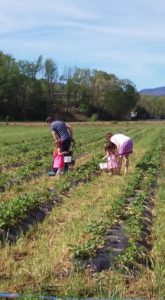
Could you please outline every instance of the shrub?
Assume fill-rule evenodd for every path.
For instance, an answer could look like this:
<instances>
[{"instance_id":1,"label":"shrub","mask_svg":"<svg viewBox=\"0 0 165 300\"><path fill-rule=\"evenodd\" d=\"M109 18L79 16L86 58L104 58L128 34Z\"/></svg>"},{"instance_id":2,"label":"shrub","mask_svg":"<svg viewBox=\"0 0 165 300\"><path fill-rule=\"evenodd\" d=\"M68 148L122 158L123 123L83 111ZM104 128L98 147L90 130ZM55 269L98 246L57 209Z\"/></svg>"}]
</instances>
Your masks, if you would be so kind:
<instances>
[{"instance_id":1,"label":"shrub","mask_svg":"<svg viewBox=\"0 0 165 300\"><path fill-rule=\"evenodd\" d=\"M94 122L98 120L98 114L94 113L96 114L92 114L92 117L91 115L90 120Z\"/></svg>"}]
</instances>

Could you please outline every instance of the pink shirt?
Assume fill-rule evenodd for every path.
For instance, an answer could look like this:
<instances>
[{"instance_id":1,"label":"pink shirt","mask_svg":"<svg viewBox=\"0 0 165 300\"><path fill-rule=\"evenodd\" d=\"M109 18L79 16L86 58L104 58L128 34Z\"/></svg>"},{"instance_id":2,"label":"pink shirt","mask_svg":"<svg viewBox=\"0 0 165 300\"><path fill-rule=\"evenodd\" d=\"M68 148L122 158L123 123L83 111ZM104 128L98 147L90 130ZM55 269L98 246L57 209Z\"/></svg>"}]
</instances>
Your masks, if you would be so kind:
<instances>
[{"instance_id":1,"label":"pink shirt","mask_svg":"<svg viewBox=\"0 0 165 300\"><path fill-rule=\"evenodd\" d=\"M53 168L57 168L58 170L58 168L63 169L64 167L64 156L62 154L58 154L58 150L57 148L54 152L53 157L54 157Z\"/></svg>"}]
</instances>

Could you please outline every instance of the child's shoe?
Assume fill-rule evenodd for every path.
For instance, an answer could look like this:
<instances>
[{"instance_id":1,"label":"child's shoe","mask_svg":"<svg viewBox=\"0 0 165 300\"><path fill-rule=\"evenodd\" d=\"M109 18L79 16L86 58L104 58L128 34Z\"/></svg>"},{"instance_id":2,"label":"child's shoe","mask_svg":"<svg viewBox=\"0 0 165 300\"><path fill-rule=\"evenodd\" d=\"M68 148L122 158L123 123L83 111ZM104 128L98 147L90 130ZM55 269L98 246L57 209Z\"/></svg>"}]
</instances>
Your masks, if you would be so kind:
<instances>
[{"instance_id":1,"label":"child's shoe","mask_svg":"<svg viewBox=\"0 0 165 300\"><path fill-rule=\"evenodd\" d=\"M57 174L52 170L48 172L48 176L55 176Z\"/></svg>"}]
</instances>

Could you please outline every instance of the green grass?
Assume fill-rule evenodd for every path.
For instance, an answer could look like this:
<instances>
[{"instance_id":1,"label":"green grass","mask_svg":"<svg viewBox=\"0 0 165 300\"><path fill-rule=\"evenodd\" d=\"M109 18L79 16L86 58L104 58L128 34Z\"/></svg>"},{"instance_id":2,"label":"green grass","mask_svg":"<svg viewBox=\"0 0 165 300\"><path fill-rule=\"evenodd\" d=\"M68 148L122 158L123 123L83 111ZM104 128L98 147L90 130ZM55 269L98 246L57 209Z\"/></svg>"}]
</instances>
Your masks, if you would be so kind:
<instances>
[{"instance_id":1,"label":"green grass","mask_svg":"<svg viewBox=\"0 0 165 300\"><path fill-rule=\"evenodd\" d=\"M165 229L164 231L165 225L165 171L165 161L164 157L165 153L165 147L163 152L162 155L160 173L159 175L158 184L157 190L155 198L155 217L153 227L153 232L152 237L154 242L153 243L153 248L151 254L152 259L153 263L153 273L154 289L154 293L156 297L160 299L162 298L163 300L165 293Z\"/></svg>"},{"instance_id":2,"label":"green grass","mask_svg":"<svg viewBox=\"0 0 165 300\"><path fill-rule=\"evenodd\" d=\"M109 177L106 172L102 172L98 177L96 173L89 182L80 184L76 188L74 185L63 199L62 204L52 210L51 214L47 217L43 223L33 226L29 231L26 236L22 235L16 244L11 245L7 244L1 249L0 268L1 273L0 290L13 292L40 291L43 286L53 286L56 292L56 295L68 297L96 297L101 298L116 297L125 298L138 297L150 299L153 294L153 288L156 296L163 296L165 282L164 269L163 265L165 258L163 253L164 245L164 238L163 229L164 223L163 214L165 210L163 201L164 195L164 172L162 168L159 181L160 187L157 193L156 216L154 235L157 239L153 248L153 254L154 270L142 266L140 273L136 278L132 273L125 274L120 270L110 270L95 274L87 270L78 273L73 272L73 259L72 246L90 240L92 234L86 231L89 225L103 219L105 215L111 208L115 202L116 198L120 195L134 171L135 166L150 147L155 137L160 133L162 126L154 124L147 125L147 124L106 124L106 126L95 125L82 126L74 125L74 130L78 144L86 155L82 160L86 162L99 151L104 154L104 139L101 139L107 131L122 132L131 136L135 140L134 151L130 161L130 173L128 176L114 177ZM18 190L8 191L4 194L8 199L12 199L13 195L20 195L26 191L34 191L36 187L51 186L56 186L57 181L53 178L47 178L45 175L38 179L22 183ZM3 131L7 128L0 128L0 132L3 132L3 142L7 143L14 131L17 131L16 136L15 145L18 150L19 133L22 141L26 135L26 142L30 150L24 153L25 157L31 149L30 144L31 139L35 136L36 128L28 128L22 127L17 130L15 127L7 129L6 135ZM40 141L39 146L42 146L43 137L47 140L48 129L44 127L37 127L38 137ZM100 137L99 145L103 142L103 147L98 146L96 137ZM48 147L53 143L49 135L50 141ZM9 149L10 145L5 145L5 149ZM62 276L71 271L67 276ZM88 137L86 132L90 132Z\"/></svg>"}]
</instances>

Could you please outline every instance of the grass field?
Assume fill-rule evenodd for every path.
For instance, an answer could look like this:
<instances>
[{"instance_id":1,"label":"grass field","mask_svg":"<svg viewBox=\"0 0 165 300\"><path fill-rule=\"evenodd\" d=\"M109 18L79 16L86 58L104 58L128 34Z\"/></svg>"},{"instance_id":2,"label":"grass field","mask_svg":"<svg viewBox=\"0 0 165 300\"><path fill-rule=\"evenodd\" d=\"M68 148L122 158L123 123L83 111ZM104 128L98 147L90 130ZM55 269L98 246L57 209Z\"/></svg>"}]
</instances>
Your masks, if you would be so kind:
<instances>
[{"instance_id":1,"label":"grass field","mask_svg":"<svg viewBox=\"0 0 165 300\"><path fill-rule=\"evenodd\" d=\"M58 297L127 299L125 298L163 299L165 294L165 220L164 216L165 208L164 200L165 196L165 122L97 122L93 123L72 123L76 146L74 153L76 163L73 169L59 179L55 177L48 177L47 173L51 167L54 144L50 131L46 125L41 123L26 123L0 124L0 240L1 244L0 267L0 291L14 293L38 293L42 295L54 295ZM104 155L105 136L106 132L123 133L131 137L134 143L134 151L130 158L130 167L128 176L124 175L122 168L122 176L108 176L107 171L99 171L99 163Z\"/></svg>"}]
</instances>

